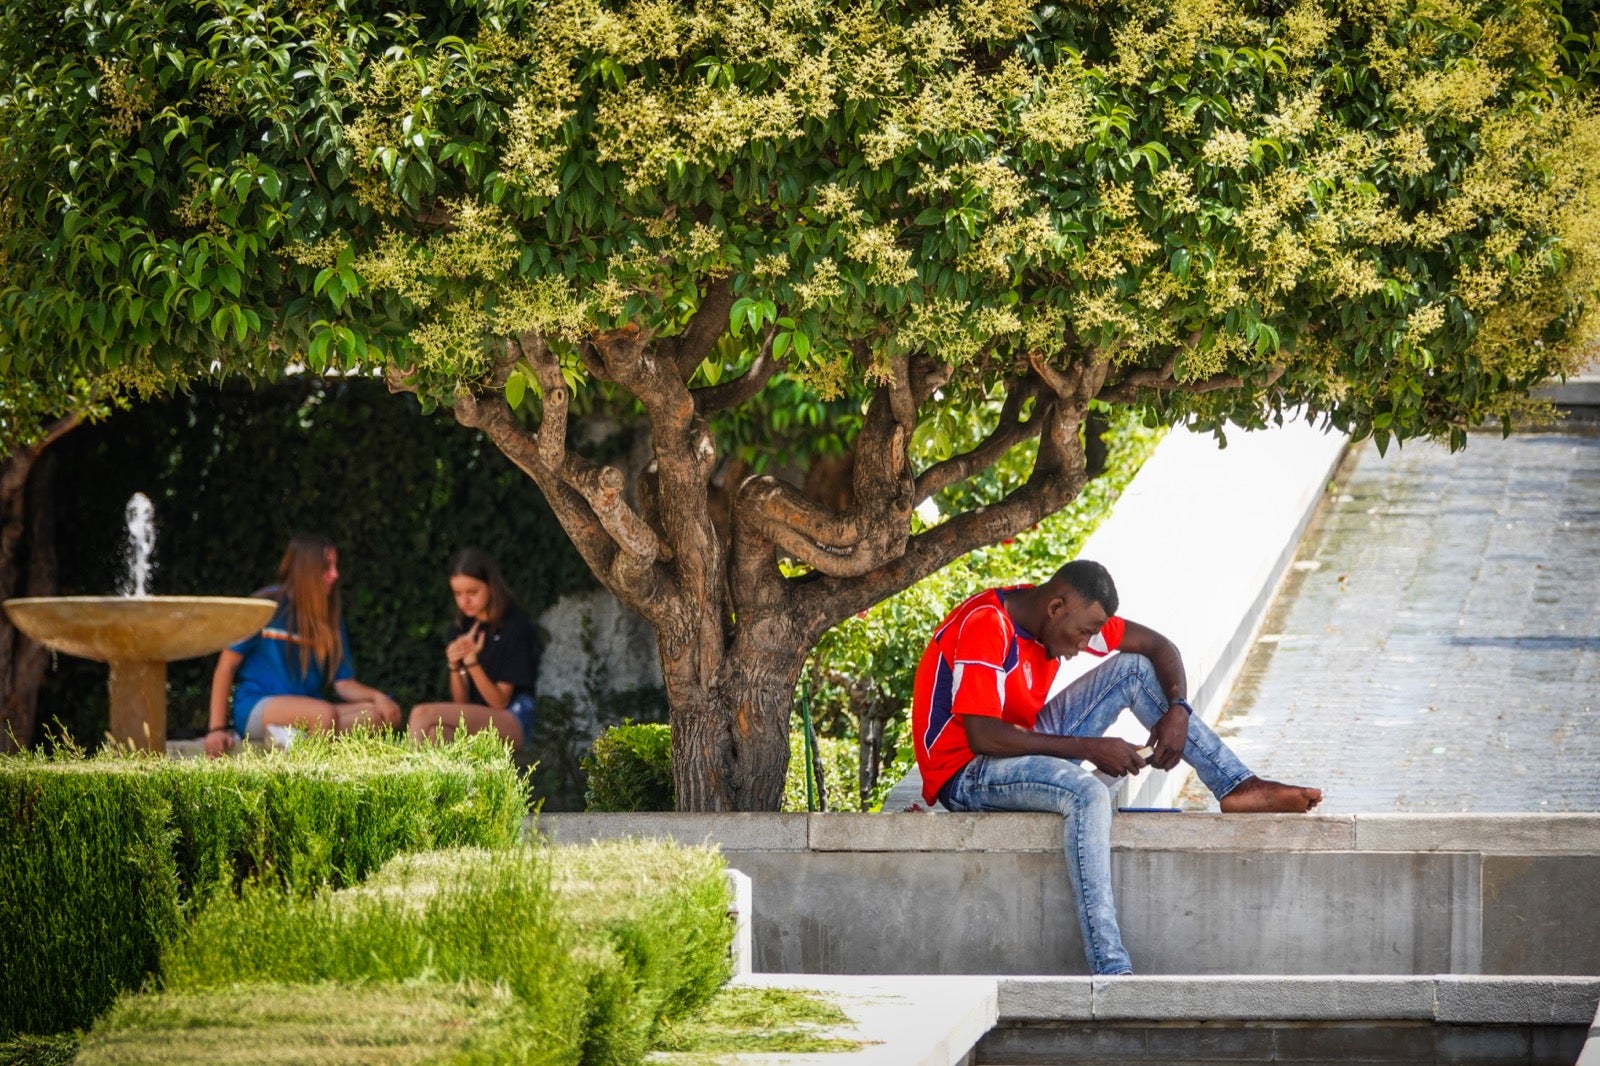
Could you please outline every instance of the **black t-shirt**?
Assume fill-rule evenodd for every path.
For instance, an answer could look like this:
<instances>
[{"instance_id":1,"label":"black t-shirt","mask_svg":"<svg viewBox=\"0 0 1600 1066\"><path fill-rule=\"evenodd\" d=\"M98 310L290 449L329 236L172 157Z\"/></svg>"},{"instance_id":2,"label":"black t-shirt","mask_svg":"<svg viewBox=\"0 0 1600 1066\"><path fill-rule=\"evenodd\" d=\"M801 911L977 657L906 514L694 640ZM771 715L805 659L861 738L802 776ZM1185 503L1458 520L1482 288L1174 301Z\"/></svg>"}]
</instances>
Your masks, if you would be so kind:
<instances>
[{"instance_id":1,"label":"black t-shirt","mask_svg":"<svg viewBox=\"0 0 1600 1066\"><path fill-rule=\"evenodd\" d=\"M513 697L524 694L532 695L542 646L530 618L519 607L512 607L503 617L498 628L485 626L486 632L484 643L478 659L490 679L497 682L513 685ZM451 641L468 631L474 622L468 619L465 626L459 617L449 631ZM486 703L475 684L468 682L468 701L477 705Z\"/></svg>"}]
</instances>

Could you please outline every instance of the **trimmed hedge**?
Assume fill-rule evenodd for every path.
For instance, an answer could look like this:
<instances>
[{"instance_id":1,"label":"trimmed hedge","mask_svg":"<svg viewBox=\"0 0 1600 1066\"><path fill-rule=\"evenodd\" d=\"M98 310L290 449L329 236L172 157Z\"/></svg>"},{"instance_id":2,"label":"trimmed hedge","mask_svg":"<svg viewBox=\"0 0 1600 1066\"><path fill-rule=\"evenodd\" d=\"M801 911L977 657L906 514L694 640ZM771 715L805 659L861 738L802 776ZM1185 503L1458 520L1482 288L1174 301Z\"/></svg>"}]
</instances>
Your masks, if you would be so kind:
<instances>
[{"instance_id":1,"label":"trimmed hedge","mask_svg":"<svg viewBox=\"0 0 1600 1066\"><path fill-rule=\"evenodd\" d=\"M492 736L478 735L438 748L404 749L382 739L351 737L328 743L311 737L285 752L245 752L227 760L173 760L107 752L91 759L18 755L0 759L0 989L0 1034L57 1032L87 1025L124 990L134 988L156 969L162 948L176 940L192 910L259 877L301 891L356 883L399 852L460 845L506 848L518 838L526 811L525 793L501 746Z\"/></svg>"},{"instance_id":2,"label":"trimmed hedge","mask_svg":"<svg viewBox=\"0 0 1600 1066\"><path fill-rule=\"evenodd\" d=\"M670 764L670 728L664 723L625 723L604 729L595 739L591 753L582 763L587 775L585 799L587 810L613 812L670 811L675 809L675 793Z\"/></svg>"},{"instance_id":3,"label":"trimmed hedge","mask_svg":"<svg viewBox=\"0 0 1600 1066\"><path fill-rule=\"evenodd\" d=\"M125 997L85 1039L77 1062L89 1064L131 1061L183 1064L218 1062L224 1049L245 1059L270 1043L277 1060L319 1062L518 1062L557 1066L631 1066L642 1061L662 1028L701 1008L727 977L731 930L724 864L715 851L656 842L630 842L570 848L526 847L497 852L467 849L399 856L359 887L305 897L266 883L212 900L162 962L163 992Z\"/></svg>"},{"instance_id":4,"label":"trimmed hedge","mask_svg":"<svg viewBox=\"0 0 1600 1066\"><path fill-rule=\"evenodd\" d=\"M594 742L592 754L583 763L587 773L586 810L600 812L662 812L675 810L675 793L672 779L670 725L654 723L630 723L604 729ZM858 747L854 739L816 737L816 759L822 780L816 784L828 811L860 811L862 807L857 787ZM785 811L807 811L803 724L792 721L789 736L790 752L782 806ZM874 800L879 805L894 781L884 780Z\"/></svg>"},{"instance_id":5,"label":"trimmed hedge","mask_svg":"<svg viewBox=\"0 0 1600 1066\"><path fill-rule=\"evenodd\" d=\"M733 928L727 914L729 897L724 858L712 848L683 846L667 841L643 839L552 848L555 890L584 947L580 954L588 962L589 1022L583 1057L584 1066L626 1066L639 1061L657 1041L662 1025L678 1022L702 1008L729 977Z\"/></svg>"}]
</instances>

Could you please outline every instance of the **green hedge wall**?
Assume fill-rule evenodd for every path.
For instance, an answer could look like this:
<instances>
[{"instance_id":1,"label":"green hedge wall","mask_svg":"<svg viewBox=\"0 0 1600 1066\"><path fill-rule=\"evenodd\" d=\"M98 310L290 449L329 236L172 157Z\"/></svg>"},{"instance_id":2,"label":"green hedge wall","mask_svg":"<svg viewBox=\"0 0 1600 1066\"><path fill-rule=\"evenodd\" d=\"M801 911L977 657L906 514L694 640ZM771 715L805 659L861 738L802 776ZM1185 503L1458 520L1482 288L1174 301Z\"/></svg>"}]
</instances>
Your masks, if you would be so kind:
<instances>
[{"instance_id":1,"label":"green hedge wall","mask_svg":"<svg viewBox=\"0 0 1600 1066\"><path fill-rule=\"evenodd\" d=\"M399 852L460 845L505 848L517 839L527 810L524 788L496 738L479 735L440 748L405 749L384 741L353 736L330 744L309 737L288 751L186 761L107 753L90 759L25 755L0 758L0 989L0 1034L54 1032L86 1025L123 990L137 987L156 967L160 951L179 935L191 910L260 876L298 891L356 883Z\"/></svg>"},{"instance_id":2,"label":"green hedge wall","mask_svg":"<svg viewBox=\"0 0 1600 1066\"><path fill-rule=\"evenodd\" d=\"M445 411L423 415L414 397L390 395L379 380L296 377L256 391L238 384L200 389L169 401L146 403L70 433L55 446L54 505L60 591L67 596L113 594L125 576L125 505L135 490L154 502L158 535L152 593L244 595L271 582L287 540L297 531L325 532L339 545L344 605L358 677L388 690L404 704L448 694L442 650L452 607L444 571L456 550L474 544L495 554L523 608L535 616L566 592L594 588L593 580L531 481L479 433L459 427ZM107 723L105 666L59 655L40 695L41 725L58 717L81 745L97 745ZM171 664L169 720L173 736L203 731L213 657Z\"/></svg>"}]
</instances>

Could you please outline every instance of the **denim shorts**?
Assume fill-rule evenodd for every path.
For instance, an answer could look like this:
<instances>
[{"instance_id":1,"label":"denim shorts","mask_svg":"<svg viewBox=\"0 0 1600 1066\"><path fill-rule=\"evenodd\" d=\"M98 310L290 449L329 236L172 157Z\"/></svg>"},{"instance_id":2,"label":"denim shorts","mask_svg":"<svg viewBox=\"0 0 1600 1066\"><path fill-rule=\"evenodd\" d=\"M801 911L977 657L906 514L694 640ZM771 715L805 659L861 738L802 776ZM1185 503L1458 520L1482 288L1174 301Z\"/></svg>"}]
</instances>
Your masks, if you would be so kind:
<instances>
[{"instance_id":1,"label":"denim shorts","mask_svg":"<svg viewBox=\"0 0 1600 1066\"><path fill-rule=\"evenodd\" d=\"M513 697L505 710L515 716L522 729L524 746L532 740L535 719L535 699L530 693L519 693Z\"/></svg>"}]
</instances>

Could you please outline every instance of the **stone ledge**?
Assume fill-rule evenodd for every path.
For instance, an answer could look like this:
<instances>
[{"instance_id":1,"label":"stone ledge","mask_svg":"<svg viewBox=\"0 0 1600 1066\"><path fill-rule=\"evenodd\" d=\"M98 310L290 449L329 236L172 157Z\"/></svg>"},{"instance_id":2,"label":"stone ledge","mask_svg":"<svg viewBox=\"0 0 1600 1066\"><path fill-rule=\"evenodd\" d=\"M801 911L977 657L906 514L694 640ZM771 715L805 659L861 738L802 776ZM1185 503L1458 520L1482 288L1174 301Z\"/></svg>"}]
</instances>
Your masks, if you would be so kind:
<instances>
[{"instance_id":1,"label":"stone ledge","mask_svg":"<svg viewBox=\"0 0 1600 1066\"><path fill-rule=\"evenodd\" d=\"M1186 812L1179 814L1118 813L1112 820L1112 845L1116 850L1234 852L1455 852L1491 855L1600 854L1600 814L1449 814L1255 815ZM1061 819L1053 814L997 813L975 814L737 814L699 815L668 813L542 815L533 824L561 844L639 835L671 838L689 844L712 842L726 851L907 852L1049 852L1061 849Z\"/></svg>"},{"instance_id":2,"label":"stone ledge","mask_svg":"<svg viewBox=\"0 0 1600 1066\"><path fill-rule=\"evenodd\" d=\"M811 814L809 836L813 851L908 852L943 851L983 851L1020 852L1060 851L1062 844L1062 828L1059 816L1044 814L1006 813L943 813L936 816L923 812L895 814Z\"/></svg>"},{"instance_id":3,"label":"stone ledge","mask_svg":"<svg viewBox=\"0 0 1600 1066\"><path fill-rule=\"evenodd\" d=\"M1582 1025L1593 1021L1600 996L1600 977L1453 975L1436 979L1435 1020L1445 1023L1480 1023L1487 1019L1497 1024Z\"/></svg>"},{"instance_id":4,"label":"stone ledge","mask_svg":"<svg viewBox=\"0 0 1600 1066\"><path fill-rule=\"evenodd\" d=\"M1069 977L999 977L999 1014L1002 1022L1171 1021L1431 1021L1444 1024L1499 1025L1587 1025L1594 1017L1600 997L1600 977L1524 977L1491 975L1347 976L1227 976Z\"/></svg>"},{"instance_id":5,"label":"stone ledge","mask_svg":"<svg viewBox=\"0 0 1600 1066\"><path fill-rule=\"evenodd\" d=\"M530 817L530 828L544 834L556 843L573 844L637 836L670 839L683 845L714 844L726 852L755 851L808 851L808 815L777 813L690 814L670 813L572 813Z\"/></svg>"},{"instance_id":6,"label":"stone ledge","mask_svg":"<svg viewBox=\"0 0 1600 1066\"><path fill-rule=\"evenodd\" d=\"M1074 1021L1092 1021L1094 997L1093 979L1088 977L1008 976L999 978L998 994L999 1014L1003 1022Z\"/></svg>"},{"instance_id":7,"label":"stone ledge","mask_svg":"<svg viewBox=\"0 0 1600 1066\"><path fill-rule=\"evenodd\" d=\"M1246 814L1222 814L1218 812L1185 812L1178 814L1119 812L1112 820L1112 844L1114 848L1155 850L1252 851L1357 851L1356 815Z\"/></svg>"},{"instance_id":8,"label":"stone ledge","mask_svg":"<svg viewBox=\"0 0 1600 1066\"><path fill-rule=\"evenodd\" d=\"M1296 1020L1423 1019L1432 1018L1434 991L1431 979L1381 976L1232 976L1220 979L1209 975L1184 977L1094 978L1093 1010L1096 1021L1127 1020L1249 1020L1289 1017Z\"/></svg>"},{"instance_id":9,"label":"stone ledge","mask_svg":"<svg viewBox=\"0 0 1600 1066\"><path fill-rule=\"evenodd\" d=\"M1467 814L1363 814L1355 817L1355 850L1374 851L1472 851L1490 854L1600 853L1600 813Z\"/></svg>"}]
</instances>

